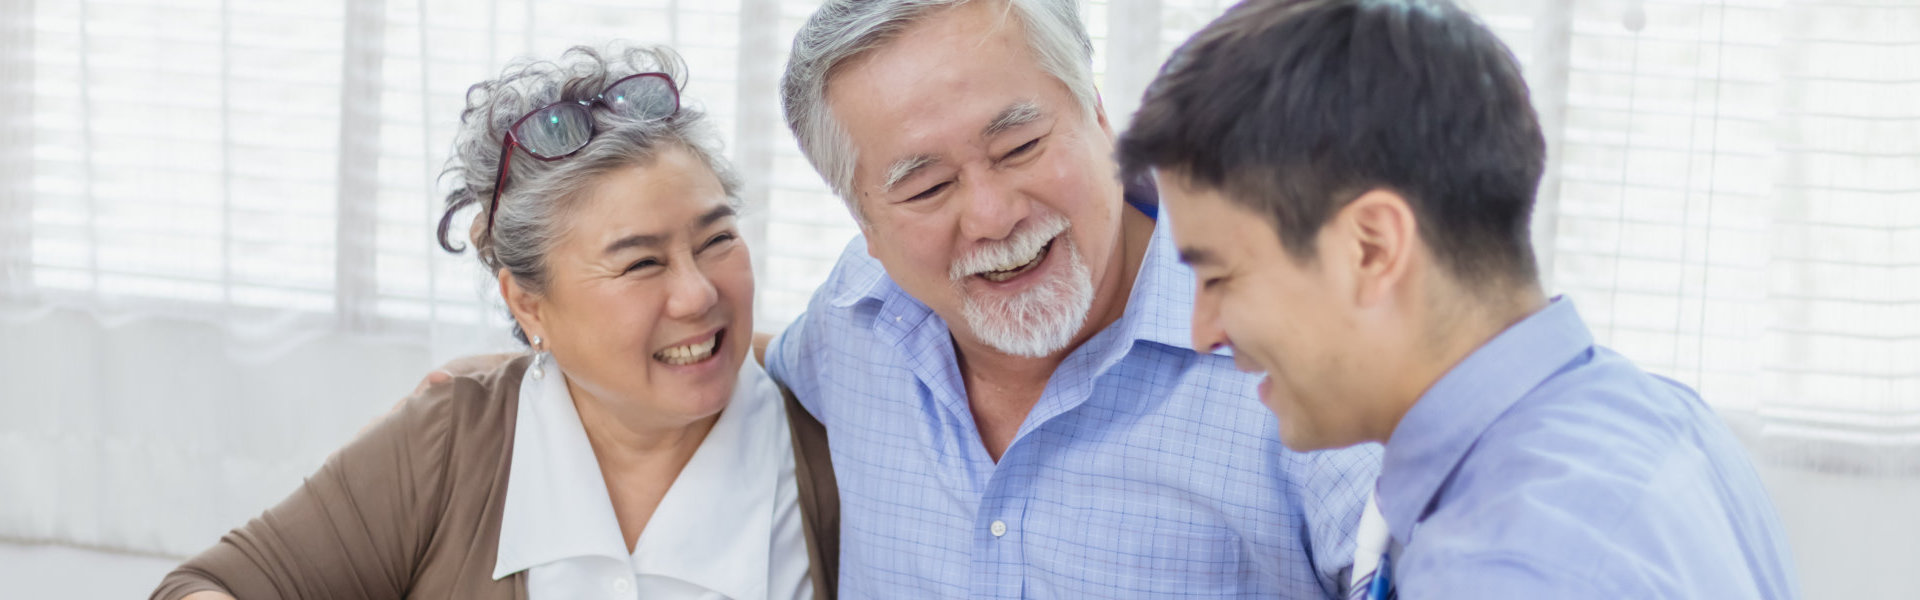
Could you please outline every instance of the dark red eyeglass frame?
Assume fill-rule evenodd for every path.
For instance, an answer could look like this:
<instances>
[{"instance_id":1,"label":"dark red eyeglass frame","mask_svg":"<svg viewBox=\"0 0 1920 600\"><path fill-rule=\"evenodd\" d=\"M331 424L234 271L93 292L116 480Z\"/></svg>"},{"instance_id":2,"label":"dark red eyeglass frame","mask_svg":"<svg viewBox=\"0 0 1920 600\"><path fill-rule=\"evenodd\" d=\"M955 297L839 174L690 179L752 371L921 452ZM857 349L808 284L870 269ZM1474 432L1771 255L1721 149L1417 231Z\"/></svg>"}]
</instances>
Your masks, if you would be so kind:
<instances>
[{"instance_id":1,"label":"dark red eyeglass frame","mask_svg":"<svg viewBox=\"0 0 1920 600\"><path fill-rule=\"evenodd\" d=\"M606 92L631 80L643 78L657 78L664 81L674 100L673 110L651 120L669 119L678 114L681 107L679 88L668 74L656 72L647 72L624 77L611 83L592 99L584 100L561 100L530 111L512 123L503 135L501 157L496 176L496 184L487 211L488 219L486 233L490 236L499 201L510 167L511 159L517 147L534 159L551 162L571 156L584 149L599 132L596 124L590 117L588 121L590 129L586 141L573 150L554 156L544 156L521 144L516 133L522 124L534 116L553 108L570 105L583 106L590 112L593 105L597 104L605 106L610 110L618 109L605 98Z\"/></svg>"}]
</instances>

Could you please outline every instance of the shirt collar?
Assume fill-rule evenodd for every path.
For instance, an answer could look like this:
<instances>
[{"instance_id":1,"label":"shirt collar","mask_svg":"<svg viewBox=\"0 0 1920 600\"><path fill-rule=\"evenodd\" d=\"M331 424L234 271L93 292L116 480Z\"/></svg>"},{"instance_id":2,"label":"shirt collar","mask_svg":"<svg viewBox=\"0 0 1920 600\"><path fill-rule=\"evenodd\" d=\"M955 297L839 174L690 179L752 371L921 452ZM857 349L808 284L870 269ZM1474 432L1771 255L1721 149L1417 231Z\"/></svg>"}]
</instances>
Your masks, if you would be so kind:
<instances>
[{"instance_id":1,"label":"shirt collar","mask_svg":"<svg viewBox=\"0 0 1920 600\"><path fill-rule=\"evenodd\" d=\"M1153 342L1178 349L1190 348L1192 343L1192 313L1195 294L1193 274L1189 267L1180 262L1169 224L1162 215L1158 217L1141 265L1129 295L1127 309L1113 327L1125 340Z\"/></svg>"},{"instance_id":2,"label":"shirt collar","mask_svg":"<svg viewBox=\"0 0 1920 600\"><path fill-rule=\"evenodd\" d=\"M1483 434L1511 406L1563 368L1570 361L1593 348L1593 339L1570 300L1556 298L1541 310L1516 323L1473 352L1433 384L1398 422L1385 448L1378 487L1379 507L1396 542L1410 542L1415 527L1447 478Z\"/></svg>"},{"instance_id":3,"label":"shirt collar","mask_svg":"<svg viewBox=\"0 0 1920 600\"><path fill-rule=\"evenodd\" d=\"M895 294L905 295L886 274L879 261L867 254L864 233L853 237L844 249L836 268L846 270L838 277L829 277L828 282L838 282L829 303L836 308L846 308L865 300L885 300Z\"/></svg>"},{"instance_id":4,"label":"shirt collar","mask_svg":"<svg viewBox=\"0 0 1920 600\"><path fill-rule=\"evenodd\" d=\"M1131 355L1144 343L1166 346L1179 356L1191 358L1191 319L1194 284L1189 269L1178 261L1168 225L1157 222L1130 291L1126 307L1121 316L1068 355L1056 369L1047 391L1033 408L1018 434L1022 436L1056 416L1076 408L1091 397L1096 380Z\"/></svg>"},{"instance_id":5,"label":"shirt collar","mask_svg":"<svg viewBox=\"0 0 1920 600\"><path fill-rule=\"evenodd\" d=\"M503 512L499 546L493 578L498 579L535 566L573 557L604 556L625 560L625 547L599 467L559 368L552 366L547 377L535 378L531 368L522 376L507 491Z\"/></svg>"},{"instance_id":6,"label":"shirt collar","mask_svg":"<svg viewBox=\"0 0 1920 600\"><path fill-rule=\"evenodd\" d=\"M777 389L758 364L748 360L742 367L731 401L655 510L631 555L627 551L599 467L559 370L544 379L523 378L505 508L494 578L561 560L582 557L605 557L630 565L635 573L677 578L740 600L766 596L771 546L775 488L780 482L780 468L790 469L787 431Z\"/></svg>"},{"instance_id":7,"label":"shirt collar","mask_svg":"<svg viewBox=\"0 0 1920 600\"><path fill-rule=\"evenodd\" d=\"M1068 357L1067 362L1087 359L1094 375L1103 373L1128 355L1141 342L1150 342L1178 350L1188 350L1192 344L1191 324L1194 296L1194 280L1190 269L1179 261L1170 226L1162 215L1158 217L1130 291L1125 310L1115 322L1086 342L1081 350ZM1074 368L1064 363L1062 369ZM1216 353L1225 354L1224 348Z\"/></svg>"}]
</instances>

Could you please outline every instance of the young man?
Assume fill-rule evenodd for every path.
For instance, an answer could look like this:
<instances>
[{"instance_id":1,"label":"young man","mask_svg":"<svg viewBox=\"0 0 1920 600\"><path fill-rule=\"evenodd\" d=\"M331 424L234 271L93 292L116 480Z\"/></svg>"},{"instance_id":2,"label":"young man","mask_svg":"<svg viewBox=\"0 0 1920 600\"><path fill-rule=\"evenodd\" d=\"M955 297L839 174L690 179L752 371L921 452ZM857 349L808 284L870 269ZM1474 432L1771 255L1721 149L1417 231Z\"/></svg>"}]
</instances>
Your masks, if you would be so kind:
<instances>
[{"instance_id":1,"label":"young man","mask_svg":"<svg viewBox=\"0 0 1920 600\"><path fill-rule=\"evenodd\" d=\"M1514 56L1480 22L1444 0L1278 0L1244 3L1202 30L1168 61L1119 147L1123 165L1156 173L1181 255L1196 271L1193 346L1206 353L1230 346L1241 369L1266 373L1259 396L1277 414L1285 444L1300 452L1381 441L1387 450L1375 492L1387 539L1369 540L1387 556L1356 556L1358 571L1381 559L1376 594L1427 598L1792 598L1796 585L1780 523L1746 455L1712 411L1688 387L1648 374L1594 341L1569 299L1544 297L1529 244L1528 221L1544 159L1542 137Z\"/></svg>"},{"instance_id":2,"label":"young man","mask_svg":"<svg viewBox=\"0 0 1920 600\"><path fill-rule=\"evenodd\" d=\"M1092 85L1090 43L1072 0L828 0L797 34L782 88L788 121L810 161L847 204L865 235L850 244L806 311L768 350L767 366L827 428L842 503L840 590L844 598L1323 598L1339 594L1353 533L1378 463L1375 447L1305 455L1282 448L1272 418L1251 401L1253 377L1233 370L1230 356L1186 350L1191 284L1154 216L1123 199L1111 131Z\"/></svg>"}]
</instances>

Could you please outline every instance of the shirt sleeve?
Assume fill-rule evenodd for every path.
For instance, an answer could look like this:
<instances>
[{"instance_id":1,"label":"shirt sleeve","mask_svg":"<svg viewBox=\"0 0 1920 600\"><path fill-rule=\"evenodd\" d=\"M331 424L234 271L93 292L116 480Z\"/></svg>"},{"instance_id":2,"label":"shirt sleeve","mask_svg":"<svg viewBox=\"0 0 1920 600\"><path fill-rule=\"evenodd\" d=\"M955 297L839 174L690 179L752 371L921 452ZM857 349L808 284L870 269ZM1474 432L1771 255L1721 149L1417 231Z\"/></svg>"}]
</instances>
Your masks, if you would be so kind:
<instances>
[{"instance_id":1,"label":"shirt sleeve","mask_svg":"<svg viewBox=\"0 0 1920 600\"><path fill-rule=\"evenodd\" d=\"M219 591L247 600L294 598L398 599L409 589L416 560L422 554L443 495L451 420L444 414L453 388L477 385L469 379L430 388L423 396L410 399L337 452L288 497L168 574L151 596L153 600L174 600L199 591Z\"/></svg>"},{"instance_id":2,"label":"shirt sleeve","mask_svg":"<svg viewBox=\"0 0 1920 600\"><path fill-rule=\"evenodd\" d=\"M1598 600L1610 598L1660 599L1697 597L1672 578L1670 566L1682 563L1683 557L1646 555L1631 545L1633 523L1646 523L1650 511L1637 506L1623 481L1611 486L1566 486L1567 493L1584 494L1584 502L1566 501L1541 485L1515 485L1483 476L1478 480L1449 482L1455 488L1488 482L1502 487L1502 494L1467 494L1464 500L1443 505L1419 527L1395 570L1401 597L1443 599L1512 598L1564 598L1570 600ZM1726 598L1758 598L1757 592L1729 589ZM1579 476L1559 473L1552 477L1572 481ZM1498 464L1513 473L1514 462Z\"/></svg>"}]
</instances>

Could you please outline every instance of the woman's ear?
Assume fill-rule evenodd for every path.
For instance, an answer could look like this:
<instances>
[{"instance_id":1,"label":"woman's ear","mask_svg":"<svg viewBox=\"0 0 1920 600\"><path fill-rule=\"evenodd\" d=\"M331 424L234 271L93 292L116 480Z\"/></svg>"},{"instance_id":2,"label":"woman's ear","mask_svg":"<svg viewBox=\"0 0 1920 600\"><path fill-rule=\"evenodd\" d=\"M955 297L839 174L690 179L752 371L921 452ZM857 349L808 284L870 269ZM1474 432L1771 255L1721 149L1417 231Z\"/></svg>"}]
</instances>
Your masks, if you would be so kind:
<instances>
[{"instance_id":1,"label":"woman's ear","mask_svg":"<svg viewBox=\"0 0 1920 600\"><path fill-rule=\"evenodd\" d=\"M541 318L542 297L522 287L517 279L507 269L503 268L497 272L501 295L507 307L522 329L529 336L545 336L545 330Z\"/></svg>"}]
</instances>

